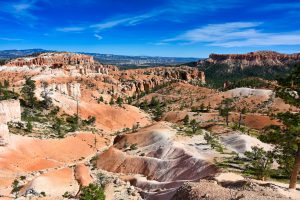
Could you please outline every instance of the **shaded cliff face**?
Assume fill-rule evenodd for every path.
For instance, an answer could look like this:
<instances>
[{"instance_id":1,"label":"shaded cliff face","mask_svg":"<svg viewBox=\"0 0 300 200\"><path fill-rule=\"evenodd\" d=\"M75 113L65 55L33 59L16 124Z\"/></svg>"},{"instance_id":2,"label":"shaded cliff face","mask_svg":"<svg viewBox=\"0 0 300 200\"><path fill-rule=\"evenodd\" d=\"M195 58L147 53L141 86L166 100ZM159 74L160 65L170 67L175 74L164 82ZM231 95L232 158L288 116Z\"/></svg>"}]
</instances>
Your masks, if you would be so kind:
<instances>
[{"instance_id":1,"label":"shaded cliff face","mask_svg":"<svg viewBox=\"0 0 300 200\"><path fill-rule=\"evenodd\" d=\"M220 64L226 64L232 67L236 67L245 68L253 66L285 66L290 64L299 63L300 63L300 53L298 54L283 54L271 51L261 51L257 52L253 52L245 54L211 54L208 59L201 61L198 62L198 65Z\"/></svg>"},{"instance_id":2,"label":"shaded cliff face","mask_svg":"<svg viewBox=\"0 0 300 200\"><path fill-rule=\"evenodd\" d=\"M211 54L208 59L198 61L197 65L199 69L204 71L207 76L208 82L213 82L220 85L227 81L231 81L237 79L251 77L258 77L267 79L272 80L276 78L276 76L281 75L281 76L288 72L294 64L300 64L300 54L281 54L276 52L270 51L260 51L258 52L253 52L245 54Z\"/></svg>"}]
</instances>

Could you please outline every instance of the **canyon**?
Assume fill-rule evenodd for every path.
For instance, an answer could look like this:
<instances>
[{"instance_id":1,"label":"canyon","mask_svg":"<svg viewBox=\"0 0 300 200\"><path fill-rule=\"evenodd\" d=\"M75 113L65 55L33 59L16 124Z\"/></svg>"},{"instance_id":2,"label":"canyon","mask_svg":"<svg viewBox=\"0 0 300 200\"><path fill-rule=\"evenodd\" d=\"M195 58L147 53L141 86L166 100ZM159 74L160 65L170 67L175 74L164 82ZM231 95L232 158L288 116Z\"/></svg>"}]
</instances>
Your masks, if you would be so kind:
<instances>
[{"instance_id":1,"label":"canyon","mask_svg":"<svg viewBox=\"0 0 300 200\"><path fill-rule=\"evenodd\" d=\"M299 113L299 107L289 104L277 95L275 89L277 83L265 88L240 87L227 90L215 89L207 85L207 75L203 66L214 64L228 64L235 68L245 68L253 66L269 64L276 68L300 61L299 54L286 55L273 52L259 52L242 55L220 55L212 54L209 59L198 62L199 68L184 65L167 67L159 66L141 69L129 69L123 70L116 66L102 63L89 55L64 52L45 52L35 55L13 59L0 67L0 97L4 99L0 101L0 199L79 199L83 189L93 184L102 188L106 198L110 200L137 200L226 199L299 199L300 194L299 190L288 190L287 184L274 180L257 181L253 175L243 173L249 163L246 152L252 151L252 147L258 147L270 152L275 146L261 141L258 136L264 133L267 127L274 126L282 127L284 123L274 118L275 114L286 112ZM227 118L221 114L219 110L227 99L232 105ZM27 86L34 85L33 97ZM245 113L240 111L246 107Z\"/></svg>"}]
</instances>

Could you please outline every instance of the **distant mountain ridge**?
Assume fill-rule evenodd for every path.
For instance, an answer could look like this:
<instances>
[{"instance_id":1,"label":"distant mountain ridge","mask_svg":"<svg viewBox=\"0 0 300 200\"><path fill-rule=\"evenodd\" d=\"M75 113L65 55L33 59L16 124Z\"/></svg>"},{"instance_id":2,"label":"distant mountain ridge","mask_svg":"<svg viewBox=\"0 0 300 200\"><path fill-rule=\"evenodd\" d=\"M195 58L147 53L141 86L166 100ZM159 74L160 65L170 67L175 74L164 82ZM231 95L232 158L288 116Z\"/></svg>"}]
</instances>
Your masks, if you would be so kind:
<instances>
[{"instance_id":1,"label":"distant mountain ridge","mask_svg":"<svg viewBox=\"0 0 300 200\"><path fill-rule=\"evenodd\" d=\"M49 50L39 49L27 49L23 50L1 50L0 53L0 59L13 59L15 58L27 56L32 54L37 53L49 52Z\"/></svg>"},{"instance_id":2,"label":"distant mountain ridge","mask_svg":"<svg viewBox=\"0 0 300 200\"><path fill-rule=\"evenodd\" d=\"M175 57L169 57L147 56L129 56L123 55L105 54L95 53L81 52L77 52L79 53L88 55L92 56L97 60L104 64L109 64L121 66L126 67L130 67L134 66L139 67L147 66L166 65L175 65L182 64L199 60L199 58L195 58L189 57L191 58ZM0 59L4 60L27 56L38 53L52 52L56 52L56 51L40 49L27 49L25 50L4 50L0 51Z\"/></svg>"}]
</instances>

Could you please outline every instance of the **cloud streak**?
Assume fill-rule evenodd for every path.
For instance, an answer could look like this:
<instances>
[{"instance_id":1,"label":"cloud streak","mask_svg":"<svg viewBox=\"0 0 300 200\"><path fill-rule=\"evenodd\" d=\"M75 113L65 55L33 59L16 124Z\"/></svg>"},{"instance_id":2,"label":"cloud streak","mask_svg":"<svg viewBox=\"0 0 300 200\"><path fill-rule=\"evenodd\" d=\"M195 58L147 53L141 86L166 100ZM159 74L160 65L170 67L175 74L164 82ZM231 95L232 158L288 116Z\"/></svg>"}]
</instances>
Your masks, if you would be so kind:
<instances>
[{"instance_id":1,"label":"cloud streak","mask_svg":"<svg viewBox=\"0 0 300 200\"><path fill-rule=\"evenodd\" d=\"M102 40L104 38L98 34L94 34L94 38L95 36L97 40Z\"/></svg>"},{"instance_id":2,"label":"cloud streak","mask_svg":"<svg viewBox=\"0 0 300 200\"><path fill-rule=\"evenodd\" d=\"M86 29L83 27L63 27L61 28L57 28L56 30L60 32L80 32Z\"/></svg>"},{"instance_id":3,"label":"cloud streak","mask_svg":"<svg viewBox=\"0 0 300 200\"><path fill-rule=\"evenodd\" d=\"M153 11L140 15L118 18L110 20L100 23L91 25L90 28L95 28L99 30L101 30L111 28L122 25L127 26L133 26L142 23L142 22L165 13L169 10L165 9L161 9L163 10L157 10Z\"/></svg>"},{"instance_id":4,"label":"cloud streak","mask_svg":"<svg viewBox=\"0 0 300 200\"><path fill-rule=\"evenodd\" d=\"M197 0L169 0L168 3L163 6L157 8L149 11L142 14L118 16L99 23L91 24L88 28L95 29L99 31L101 30L108 29L120 26L134 26L148 21L155 20L163 19L169 21L179 21L178 16L196 13L199 14L200 11L215 11L219 9L225 9L233 7L237 5L236 2L239 2L236 0L228 0L225 5L222 0L203 0L200 2Z\"/></svg>"},{"instance_id":5,"label":"cloud streak","mask_svg":"<svg viewBox=\"0 0 300 200\"><path fill-rule=\"evenodd\" d=\"M37 20L37 17L31 13L39 8L37 7L36 2L37 4L38 0L17 0L19 1L0 2L0 6L1 8L0 12L4 13L10 16L11 17L21 21L26 21L31 20L29 21Z\"/></svg>"},{"instance_id":6,"label":"cloud streak","mask_svg":"<svg viewBox=\"0 0 300 200\"><path fill-rule=\"evenodd\" d=\"M258 22L231 22L233 23L215 24L209 24L200 28L189 30L182 34L168 39L163 40L162 42L178 42L182 44L187 44L200 43L205 44L208 46L231 47L261 46L289 45L300 45L300 31L291 32L285 33L270 33L261 31L259 28L262 23Z\"/></svg>"},{"instance_id":7,"label":"cloud streak","mask_svg":"<svg viewBox=\"0 0 300 200\"><path fill-rule=\"evenodd\" d=\"M22 41L23 39L14 38L0 37L0 40L5 41Z\"/></svg>"}]
</instances>

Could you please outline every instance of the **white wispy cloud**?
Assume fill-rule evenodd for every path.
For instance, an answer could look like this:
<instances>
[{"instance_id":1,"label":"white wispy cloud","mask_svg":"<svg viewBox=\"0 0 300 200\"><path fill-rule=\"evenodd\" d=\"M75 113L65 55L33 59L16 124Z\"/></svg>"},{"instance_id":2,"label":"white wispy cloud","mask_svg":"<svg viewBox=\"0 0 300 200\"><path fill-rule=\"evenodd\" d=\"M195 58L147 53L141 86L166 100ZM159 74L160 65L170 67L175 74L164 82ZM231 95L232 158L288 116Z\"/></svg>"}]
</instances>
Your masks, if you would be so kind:
<instances>
[{"instance_id":1,"label":"white wispy cloud","mask_svg":"<svg viewBox=\"0 0 300 200\"><path fill-rule=\"evenodd\" d=\"M85 28L83 27L64 27L60 28L55 29L60 32L79 32L85 30Z\"/></svg>"},{"instance_id":2,"label":"white wispy cloud","mask_svg":"<svg viewBox=\"0 0 300 200\"><path fill-rule=\"evenodd\" d=\"M104 38L98 34L94 34L94 38L95 36L98 40L102 40Z\"/></svg>"},{"instance_id":3,"label":"white wispy cloud","mask_svg":"<svg viewBox=\"0 0 300 200\"><path fill-rule=\"evenodd\" d=\"M189 30L182 34L168 39L163 40L162 42L179 42L184 44L199 43L203 43L209 46L232 47L255 46L263 46L286 45L296 45L300 44L300 36L299 32L277 33L264 32L258 28L263 24L259 22L231 22L233 23L215 24L209 24L200 28Z\"/></svg>"},{"instance_id":4,"label":"white wispy cloud","mask_svg":"<svg viewBox=\"0 0 300 200\"><path fill-rule=\"evenodd\" d=\"M0 40L7 41L20 41L24 39L14 38L0 37Z\"/></svg>"},{"instance_id":5,"label":"white wispy cloud","mask_svg":"<svg viewBox=\"0 0 300 200\"><path fill-rule=\"evenodd\" d=\"M18 1L13 0L12 1L0 2L0 6L1 8L0 12L5 13L11 17L22 21L35 20L38 18L32 13L33 11L38 9L37 5L35 4L39 1L37 0L16 0Z\"/></svg>"},{"instance_id":6,"label":"white wispy cloud","mask_svg":"<svg viewBox=\"0 0 300 200\"><path fill-rule=\"evenodd\" d=\"M130 16L120 17L102 22L101 23L93 24L89 27L91 28L95 28L99 30L101 30L111 28L122 25L129 26L133 26L157 16L167 12L169 10L165 9L161 9L161 10L150 11L150 12L143 14L134 16Z\"/></svg>"},{"instance_id":7,"label":"white wispy cloud","mask_svg":"<svg viewBox=\"0 0 300 200\"><path fill-rule=\"evenodd\" d=\"M98 30L108 29L119 26L133 26L147 21L163 19L169 21L181 21L179 16L196 13L198 14L202 11L208 12L209 11L215 11L219 9L224 9L233 7L238 5L236 0L228 0L225 5L222 0L201 0L203 1L195 0L169 0L166 4L153 10L148 11L142 14L132 15L128 15L116 17L102 22L90 25L90 28L94 28Z\"/></svg>"}]
</instances>

